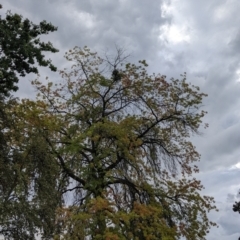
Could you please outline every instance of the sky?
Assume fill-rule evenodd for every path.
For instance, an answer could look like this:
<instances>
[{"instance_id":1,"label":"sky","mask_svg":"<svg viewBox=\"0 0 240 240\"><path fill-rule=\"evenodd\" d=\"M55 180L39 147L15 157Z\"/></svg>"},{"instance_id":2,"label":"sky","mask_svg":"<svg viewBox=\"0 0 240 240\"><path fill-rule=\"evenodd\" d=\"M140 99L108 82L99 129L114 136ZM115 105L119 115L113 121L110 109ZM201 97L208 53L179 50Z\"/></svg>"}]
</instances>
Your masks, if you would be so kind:
<instances>
[{"instance_id":1,"label":"sky","mask_svg":"<svg viewBox=\"0 0 240 240\"><path fill-rule=\"evenodd\" d=\"M82 47L86 45L92 49L101 53L113 50L116 45L125 49L130 54L129 61L136 62L141 59L145 59L149 64L149 72L161 73L169 78L173 77L179 78L181 73L186 72L188 81L200 87L202 92L208 93L208 97L204 100L203 107L208 113L204 120L209 124L209 128L202 130L201 136L194 136L192 140L201 154L201 160L199 164L200 172L197 177L201 180L205 187L204 194L214 196L219 212L210 214L210 218L218 223L219 227L212 229L207 237L208 240L236 240L240 234L240 215L232 211L233 202L240 199L238 192L240 188L240 38L240 0L197 0L193 1L185 0L73 0L9 0L4 2L0 14L4 15L7 10L21 14L36 23L45 20L58 27L58 31L43 38L51 42L60 50L57 54L49 55L56 66L61 69L66 63L63 56L66 51L76 46ZM20 89L18 93L21 97L33 97L33 90L30 85L30 81L35 77L30 75L27 81L21 81ZM48 76L54 78L59 77L46 69L41 69L41 77Z\"/></svg>"}]
</instances>

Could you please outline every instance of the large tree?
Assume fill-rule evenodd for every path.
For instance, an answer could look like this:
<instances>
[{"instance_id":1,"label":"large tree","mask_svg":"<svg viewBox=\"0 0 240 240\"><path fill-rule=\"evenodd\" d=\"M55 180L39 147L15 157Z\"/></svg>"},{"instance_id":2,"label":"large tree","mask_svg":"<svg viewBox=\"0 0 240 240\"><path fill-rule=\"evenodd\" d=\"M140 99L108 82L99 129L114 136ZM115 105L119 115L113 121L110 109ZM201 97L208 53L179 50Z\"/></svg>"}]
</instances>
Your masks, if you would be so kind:
<instances>
[{"instance_id":1,"label":"large tree","mask_svg":"<svg viewBox=\"0 0 240 240\"><path fill-rule=\"evenodd\" d=\"M37 62L39 66L48 66L51 70L56 71L56 67L52 65L51 60L45 59L44 52L51 52L55 53L59 50L55 49L50 42L45 43L40 40L40 36L58 30L52 24L45 21L40 22L38 25L32 23L28 18L24 19L21 15L17 14L13 14L9 11L8 11L5 18L0 17L0 95L9 95L11 91L15 91L18 89L17 85L19 78L19 76L23 77L30 73L38 73L38 70L35 64Z\"/></svg>"},{"instance_id":2,"label":"large tree","mask_svg":"<svg viewBox=\"0 0 240 240\"><path fill-rule=\"evenodd\" d=\"M216 225L208 219L207 212L215 208L213 198L201 195L202 184L191 175L199 170L194 163L199 160L200 156L191 142L190 137L192 133L197 133L206 112L200 110L202 99L206 95L200 92L199 88L187 83L185 73L181 80L173 79L167 80L165 76L158 74L149 75L146 69L147 65L145 61L140 61L138 65L123 62L124 58L120 50L114 59L102 58L87 48L80 49L76 47L66 55L67 60L73 62L72 69L60 71L62 78L58 83L43 83L38 79L32 83L39 90L36 101L26 99L10 108L20 136L13 139L11 143L14 149L22 149L21 153L25 156L22 166L26 182L24 189L30 206L40 213L32 217L42 220L37 229L47 238L70 239L156 239L168 240L183 238L189 240L196 239L204 239L211 226ZM15 189L16 194L22 190Z\"/></svg>"}]
</instances>

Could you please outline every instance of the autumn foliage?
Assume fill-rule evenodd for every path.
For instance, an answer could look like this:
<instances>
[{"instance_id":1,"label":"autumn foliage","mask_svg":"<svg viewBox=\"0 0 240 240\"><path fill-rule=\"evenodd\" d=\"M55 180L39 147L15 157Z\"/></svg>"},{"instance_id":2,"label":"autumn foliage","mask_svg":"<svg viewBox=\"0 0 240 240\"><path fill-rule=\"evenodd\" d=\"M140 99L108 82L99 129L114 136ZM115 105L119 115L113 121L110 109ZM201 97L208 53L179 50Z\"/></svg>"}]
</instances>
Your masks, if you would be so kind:
<instances>
[{"instance_id":1,"label":"autumn foliage","mask_svg":"<svg viewBox=\"0 0 240 240\"><path fill-rule=\"evenodd\" d=\"M61 79L57 82L38 79L32 82L37 91L37 100L24 99L13 104L8 108L16 127L7 127L5 132L11 134L9 141L18 157L16 168L20 175L19 182L11 190L11 194L17 196L24 195L24 202L32 208L34 228L25 227L34 235L37 231L47 239L101 239L118 240L122 239L173 240L183 238L189 240L204 239L211 226L216 225L208 219L207 213L215 208L213 198L201 195L202 185L193 175L199 171L195 163L201 158L190 140L191 135L199 131L205 112L200 110L202 99L205 95L196 87L187 82L185 74L179 79L168 79L160 74L148 75L146 61L140 61L138 65L127 63L120 50L114 59L103 58L86 48L75 48L66 53L66 59L72 64L71 68L60 71ZM114 79L113 72L118 69L118 78ZM9 202L16 201L9 198Z\"/></svg>"}]
</instances>

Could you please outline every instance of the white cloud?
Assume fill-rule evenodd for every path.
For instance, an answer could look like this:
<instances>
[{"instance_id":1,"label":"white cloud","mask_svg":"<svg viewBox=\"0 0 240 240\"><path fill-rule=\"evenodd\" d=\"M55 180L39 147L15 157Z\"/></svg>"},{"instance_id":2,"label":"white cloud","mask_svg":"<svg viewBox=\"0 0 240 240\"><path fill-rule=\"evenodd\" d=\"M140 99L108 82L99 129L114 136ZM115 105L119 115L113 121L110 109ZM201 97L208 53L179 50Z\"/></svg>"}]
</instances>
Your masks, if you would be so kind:
<instances>
[{"instance_id":1,"label":"white cloud","mask_svg":"<svg viewBox=\"0 0 240 240\"><path fill-rule=\"evenodd\" d=\"M240 82L240 70L239 68L236 72L237 76L237 82Z\"/></svg>"},{"instance_id":2,"label":"white cloud","mask_svg":"<svg viewBox=\"0 0 240 240\"><path fill-rule=\"evenodd\" d=\"M236 169L240 169L240 162L237 163L231 166L230 167L229 169L231 170ZM240 156L239 154L239 158L240 160Z\"/></svg>"},{"instance_id":3,"label":"white cloud","mask_svg":"<svg viewBox=\"0 0 240 240\"><path fill-rule=\"evenodd\" d=\"M179 27L181 26L170 24L172 25L168 25L170 26L165 25L162 27L161 28L161 33L160 38L161 40L165 40L169 42L174 44L182 42L189 42L190 40L190 35L185 26Z\"/></svg>"},{"instance_id":4,"label":"white cloud","mask_svg":"<svg viewBox=\"0 0 240 240\"><path fill-rule=\"evenodd\" d=\"M213 13L213 19L217 22L223 22L230 18L230 20L232 16L234 13L235 8L236 10L236 1L234 0L225 0L227 1L223 1L219 6L217 6Z\"/></svg>"}]
</instances>

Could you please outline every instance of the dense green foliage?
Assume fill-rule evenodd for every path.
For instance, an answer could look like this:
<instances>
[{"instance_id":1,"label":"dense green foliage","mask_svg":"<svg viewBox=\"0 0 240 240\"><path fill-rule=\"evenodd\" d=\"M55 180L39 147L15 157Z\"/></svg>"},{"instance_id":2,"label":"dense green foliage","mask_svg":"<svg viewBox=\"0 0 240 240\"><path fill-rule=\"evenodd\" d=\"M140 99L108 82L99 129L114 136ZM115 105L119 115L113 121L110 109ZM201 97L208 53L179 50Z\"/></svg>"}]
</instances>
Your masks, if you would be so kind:
<instances>
[{"instance_id":1,"label":"dense green foliage","mask_svg":"<svg viewBox=\"0 0 240 240\"><path fill-rule=\"evenodd\" d=\"M55 213L54 207L50 204L56 201L53 199L45 199L40 204L36 205L33 200L29 198L28 188L29 184L29 169L36 168L33 157L33 152L37 148L38 157L41 158L41 154L46 153L43 144L34 145L28 144L28 148L32 151L28 158L24 153L23 148L25 147L24 143L20 146L16 147L15 142L20 140L22 135L16 121L14 112L12 114L12 107L17 104L17 100L10 97L11 92L18 89L17 84L20 76L23 77L30 73L38 73L37 66L46 66L55 72L57 68L52 65L50 60L46 60L43 54L45 52L57 52L50 42L46 43L40 41L40 36L58 30L51 24L43 21L38 25L34 24L27 19L23 19L20 15L7 12L5 19L0 16L0 234L4 235L5 239L34 239L34 233L39 229L46 225L51 228L49 221L45 219L44 211L48 211L48 219L51 212ZM26 171L26 165L28 165L28 171ZM44 172L45 176L50 173ZM37 139L35 139L34 143L37 143ZM47 205L44 201L48 201ZM44 205L44 209L40 207ZM39 185L41 184L39 179Z\"/></svg>"},{"instance_id":2,"label":"dense green foliage","mask_svg":"<svg viewBox=\"0 0 240 240\"><path fill-rule=\"evenodd\" d=\"M38 140L37 136L33 136L30 142L21 142L23 138L21 130L21 123L17 121L16 116L12 111L13 107L17 104L16 100L12 99L4 103L4 111L1 111L0 122L1 131L0 142L0 223L0 234L4 235L5 239L17 239L21 240L30 239L35 239L34 236L38 229L44 229L43 232L48 237L56 227L52 224L55 218L55 209L57 205L58 198L55 198L55 185L51 180L54 176L55 171L51 167L51 155L46 152L46 144ZM33 191L39 195L36 200L31 196ZM43 171L41 176L38 175L38 169ZM31 179L34 180L35 186L31 186Z\"/></svg>"},{"instance_id":3,"label":"dense green foliage","mask_svg":"<svg viewBox=\"0 0 240 240\"><path fill-rule=\"evenodd\" d=\"M39 25L34 24L28 19L23 19L21 15L15 14L8 12L5 18L0 17L0 94L9 95L10 91L16 91L18 88L16 84L18 81L18 74L22 77L29 73L38 73L38 70L35 64L36 61L40 66L48 66L51 70L56 71L56 67L52 65L50 60L46 60L42 52L57 52L58 50L52 46L50 42L46 43L42 42L39 37L43 34L47 34L58 29L51 24L45 21L41 21Z\"/></svg>"}]
</instances>

